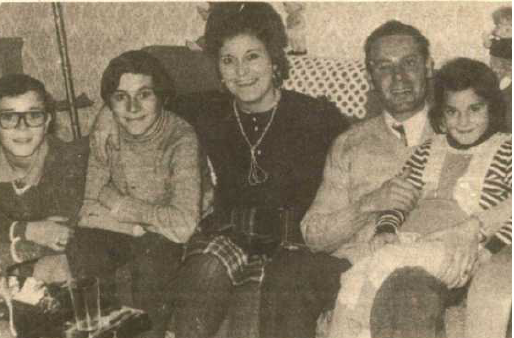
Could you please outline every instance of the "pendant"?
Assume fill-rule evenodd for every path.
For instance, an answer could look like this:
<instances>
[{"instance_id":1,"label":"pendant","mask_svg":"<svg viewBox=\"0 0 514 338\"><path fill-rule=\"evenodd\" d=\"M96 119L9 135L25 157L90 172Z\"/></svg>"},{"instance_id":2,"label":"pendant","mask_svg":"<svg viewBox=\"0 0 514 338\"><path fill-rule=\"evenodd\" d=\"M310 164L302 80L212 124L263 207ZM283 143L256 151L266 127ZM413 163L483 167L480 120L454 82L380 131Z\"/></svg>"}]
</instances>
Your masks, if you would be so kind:
<instances>
[{"instance_id":1,"label":"pendant","mask_svg":"<svg viewBox=\"0 0 514 338\"><path fill-rule=\"evenodd\" d=\"M250 168L248 177L248 181L251 187L252 186L258 185L263 183L268 179L269 175L267 172L258 165L257 160L255 154L255 149L252 149L251 152Z\"/></svg>"},{"instance_id":2,"label":"pendant","mask_svg":"<svg viewBox=\"0 0 514 338\"><path fill-rule=\"evenodd\" d=\"M250 171L248 179L250 185L253 186L261 184L267 181L268 177L269 177L268 173L258 166L254 166L254 167L250 169Z\"/></svg>"}]
</instances>

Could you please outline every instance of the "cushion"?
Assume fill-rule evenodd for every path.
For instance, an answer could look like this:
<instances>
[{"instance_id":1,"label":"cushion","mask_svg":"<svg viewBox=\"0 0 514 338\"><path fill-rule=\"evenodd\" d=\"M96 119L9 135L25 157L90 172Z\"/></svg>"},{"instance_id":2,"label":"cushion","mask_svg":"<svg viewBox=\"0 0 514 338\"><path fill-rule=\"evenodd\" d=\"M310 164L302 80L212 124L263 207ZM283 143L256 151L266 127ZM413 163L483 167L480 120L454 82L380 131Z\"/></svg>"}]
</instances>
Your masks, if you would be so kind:
<instances>
[{"instance_id":1,"label":"cushion","mask_svg":"<svg viewBox=\"0 0 514 338\"><path fill-rule=\"evenodd\" d=\"M354 117L362 120L366 115L367 94L370 88L365 75L365 65L363 61L359 60L344 60L329 58L306 56L288 56L291 66L289 79L284 82L284 88L294 90L315 97L323 96L327 97L330 101L334 102L341 112L349 117Z\"/></svg>"}]
</instances>

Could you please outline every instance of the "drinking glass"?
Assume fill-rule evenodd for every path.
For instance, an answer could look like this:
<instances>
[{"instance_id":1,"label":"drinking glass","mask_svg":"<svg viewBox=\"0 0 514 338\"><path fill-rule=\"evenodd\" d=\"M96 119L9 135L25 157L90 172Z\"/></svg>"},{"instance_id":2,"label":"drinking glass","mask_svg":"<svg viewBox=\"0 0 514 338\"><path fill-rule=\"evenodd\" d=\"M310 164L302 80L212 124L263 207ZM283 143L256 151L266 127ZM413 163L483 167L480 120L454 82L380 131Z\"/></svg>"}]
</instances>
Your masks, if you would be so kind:
<instances>
[{"instance_id":1,"label":"drinking glass","mask_svg":"<svg viewBox=\"0 0 514 338\"><path fill-rule=\"evenodd\" d=\"M68 284L74 311L77 326L77 330L91 332L98 330L100 326L100 320L101 316L100 309L100 304L99 281L97 277L87 277L83 278L75 279L70 280Z\"/></svg>"}]
</instances>

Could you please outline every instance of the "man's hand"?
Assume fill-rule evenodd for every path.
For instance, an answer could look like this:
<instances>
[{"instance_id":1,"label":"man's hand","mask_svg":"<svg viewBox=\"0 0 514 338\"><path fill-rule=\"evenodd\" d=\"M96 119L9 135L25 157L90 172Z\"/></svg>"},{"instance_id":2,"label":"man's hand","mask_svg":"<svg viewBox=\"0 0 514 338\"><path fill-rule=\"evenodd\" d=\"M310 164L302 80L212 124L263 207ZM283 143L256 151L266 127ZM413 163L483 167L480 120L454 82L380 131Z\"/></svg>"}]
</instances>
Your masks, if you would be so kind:
<instances>
[{"instance_id":1,"label":"man's hand","mask_svg":"<svg viewBox=\"0 0 514 338\"><path fill-rule=\"evenodd\" d=\"M478 253L477 260L473 267L471 272L470 275L473 276L476 274L479 269L491 260L492 256L492 254L488 249L482 248Z\"/></svg>"},{"instance_id":2,"label":"man's hand","mask_svg":"<svg viewBox=\"0 0 514 338\"><path fill-rule=\"evenodd\" d=\"M90 134L92 145L91 150L94 156L106 163L108 159L107 150L108 145L117 150L120 148L119 132L119 128L115 120L112 112L108 106L104 105L100 110L96 117Z\"/></svg>"},{"instance_id":3,"label":"man's hand","mask_svg":"<svg viewBox=\"0 0 514 338\"><path fill-rule=\"evenodd\" d=\"M407 178L410 174L411 170L409 168L400 175L384 182L380 188L364 196L361 200L361 212L370 212L397 209L407 212L411 211L415 207L420 196L420 192L411 183L407 181Z\"/></svg>"},{"instance_id":4,"label":"man's hand","mask_svg":"<svg viewBox=\"0 0 514 338\"><path fill-rule=\"evenodd\" d=\"M463 286L469 279L476 263L478 255L479 233L479 221L472 218L458 224L454 227L438 231L420 238L420 241L442 241L449 255L448 259L439 278L450 288L455 288Z\"/></svg>"},{"instance_id":5,"label":"man's hand","mask_svg":"<svg viewBox=\"0 0 514 338\"><path fill-rule=\"evenodd\" d=\"M396 233L382 232L384 233L376 234L370 241L371 251L375 252L387 244L392 244L399 243L399 239Z\"/></svg>"},{"instance_id":6,"label":"man's hand","mask_svg":"<svg viewBox=\"0 0 514 338\"><path fill-rule=\"evenodd\" d=\"M48 247L55 251L61 252L65 249L69 241L72 237L74 233L73 229L65 225L68 220L67 218L59 216L52 216L40 221L28 222L25 235L26 239L40 245Z\"/></svg>"}]
</instances>

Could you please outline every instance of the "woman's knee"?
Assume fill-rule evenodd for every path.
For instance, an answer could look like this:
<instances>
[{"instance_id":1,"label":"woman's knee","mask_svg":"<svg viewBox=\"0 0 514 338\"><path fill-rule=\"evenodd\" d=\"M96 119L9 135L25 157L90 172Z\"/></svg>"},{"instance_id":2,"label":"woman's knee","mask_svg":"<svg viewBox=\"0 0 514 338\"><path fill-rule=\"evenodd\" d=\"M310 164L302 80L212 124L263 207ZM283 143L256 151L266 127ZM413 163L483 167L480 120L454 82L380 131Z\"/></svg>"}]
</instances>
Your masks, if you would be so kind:
<instances>
[{"instance_id":1,"label":"woman's knee","mask_svg":"<svg viewBox=\"0 0 514 338\"><path fill-rule=\"evenodd\" d=\"M216 256L208 254L197 254L190 257L185 261L177 281L176 292L177 298L174 304L176 317L175 328L177 337L205 337L216 331L224 317L229 304L230 295L232 290L232 284L226 269L222 262Z\"/></svg>"},{"instance_id":2,"label":"woman's knee","mask_svg":"<svg viewBox=\"0 0 514 338\"><path fill-rule=\"evenodd\" d=\"M217 257L213 255L209 254L198 254L189 257L185 262L182 269L195 277L208 278L208 279L213 278L215 279L224 277L228 277L227 271L221 260Z\"/></svg>"},{"instance_id":3,"label":"woman's knee","mask_svg":"<svg viewBox=\"0 0 514 338\"><path fill-rule=\"evenodd\" d=\"M188 295L192 296L196 293L208 293L212 296L218 296L229 293L232 287L232 283L227 270L220 259L213 255L209 254L199 254L188 257L181 268L176 280L176 290L178 294L184 296Z\"/></svg>"}]
</instances>

